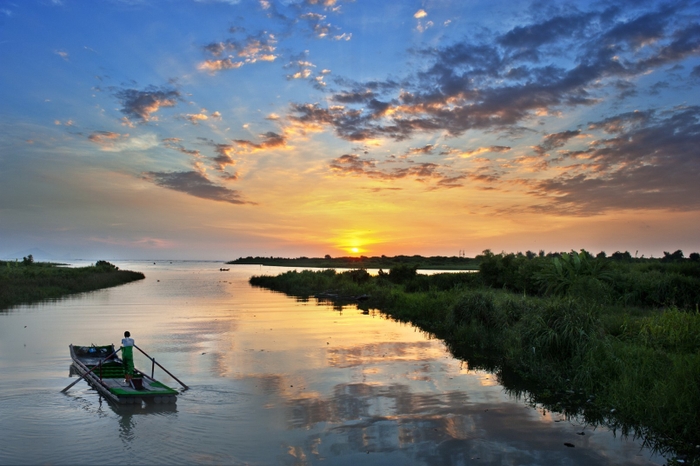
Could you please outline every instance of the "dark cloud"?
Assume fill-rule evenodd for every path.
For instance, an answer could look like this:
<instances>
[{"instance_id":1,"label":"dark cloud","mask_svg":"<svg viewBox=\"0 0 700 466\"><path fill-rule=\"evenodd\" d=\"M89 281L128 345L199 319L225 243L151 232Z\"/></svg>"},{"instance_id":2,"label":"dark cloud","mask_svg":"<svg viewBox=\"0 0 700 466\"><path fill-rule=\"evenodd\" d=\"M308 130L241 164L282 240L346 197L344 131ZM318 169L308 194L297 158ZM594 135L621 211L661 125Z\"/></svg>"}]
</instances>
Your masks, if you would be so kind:
<instances>
[{"instance_id":1,"label":"dark cloud","mask_svg":"<svg viewBox=\"0 0 700 466\"><path fill-rule=\"evenodd\" d=\"M173 149L184 154L197 158L201 158L201 154L199 150L188 149L183 146L179 138L167 138L163 140L163 145L167 148Z\"/></svg>"},{"instance_id":2,"label":"dark cloud","mask_svg":"<svg viewBox=\"0 0 700 466\"><path fill-rule=\"evenodd\" d=\"M409 148L406 155L427 155L432 154L435 148L436 147L432 144L428 144L424 146L417 148Z\"/></svg>"},{"instance_id":3,"label":"dark cloud","mask_svg":"<svg viewBox=\"0 0 700 466\"><path fill-rule=\"evenodd\" d=\"M238 173L229 173L225 172L220 175L220 178L226 181L237 181L239 178Z\"/></svg>"},{"instance_id":4,"label":"dark cloud","mask_svg":"<svg viewBox=\"0 0 700 466\"><path fill-rule=\"evenodd\" d=\"M218 155L211 160L216 164L219 171L224 171L228 165L233 165L237 162L233 159L232 154L235 153L235 146L226 144L216 144L212 143L215 151Z\"/></svg>"},{"instance_id":5,"label":"dark cloud","mask_svg":"<svg viewBox=\"0 0 700 466\"><path fill-rule=\"evenodd\" d=\"M663 6L657 10L644 14L626 21L620 21L616 23L608 30L601 35L601 42L611 44L623 44L634 49L641 47L642 45L656 41L664 37L669 21L676 12L676 8L669 6Z\"/></svg>"},{"instance_id":6,"label":"dark cloud","mask_svg":"<svg viewBox=\"0 0 700 466\"><path fill-rule=\"evenodd\" d=\"M238 139L234 140L234 142L241 146L251 149L255 149L259 150L283 147L286 145L287 139L284 135L282 135L272 132L268 132L260 135L262 142L258 143L253 142L248 140Z\"/></svg>"},{"instance_id":7,"label":"dark cloud","mask_svg":"<svg viewBox=\"0 0 700 466\"><path fill-rule=\"evenodd\" d=\"M214 184L203 173L196 171L186 171L182 172L147 172L142 175L143 179L162 187L185 193L199 198L236 204L250 204L250 202L241 199L241 196L238 191Z\"/></svg>"},{"instance_id":8,"label":"dark cloud","mask_svg":"<svg viewBox=\"0 0 700 466\"><path fill-rule=\"evenodd\" d=\"M366 177L371 179L394 180L412 178L419 182L435 181L435 187L455 187L458 181L466 177L462 174L454 175L444 175L439 169L444 168L435 163L427 162L421 163L409 162L403 162L404 166L387 168L382 167L386 162L379 162L373 159L363 158L356 154L346 154L330 161L329 168L335 173L341 175L349 175Z\"/></svg>"},{"instance_id":9,"label":"dark cloud","mask_svg":"<svg viewBox=\"0 0 700 466\"><path fill-rule=\"evenodd\" d=\"M539 47L549 44L558 43L564 39L568 39L575 36L579 36L592 22L598 16L592 13L578 13L570 15L557 15L542 21L525 26L518 26L497 38L497 42L502 46L513 49L535 50Z\"/></svg>"},{"instance_id":10,"label":"dark cloud","mask_svg":"<svg viewBox=\"0 0 700 466\"><path fill-rule=\"evenodd\" d=\"M698 65L694 67L691 72L691 76L696 78L700 78L700 65Z\"/></svg>"},{"instance_id":11,"label":"dark cloud","mask_svg":"<svg viewBox=\"0 0 700 466\"><path fill-rule=\"evenodd\" d=\"M589 124L589 128L601 130L614 137L594 141L588 149L565 154L565 158L581 160L580 164L573 165L560 176L547 180L530 183L535 193L548 201L535 207L539 211L555 211L561 214L582 215L593 215L613 209L659 209L683 211L700 211L700 159L697 154L700 143L700 105L657 114L653 112L635 112L622 114Z\"/></svg>"},{"instance_id":12,"label":"dark cloud","mask_svg":"<svg viewBox=\"0 0 700 466\"><path fill-rule=\"evenodd\" d=\"M654 115L654 111L634 111L613 116L597 122L592 122L588 124L588 129L592 130L601 129L607 133L611 133L619 134L627 131L631 128L647 124Z\"/></svg>"},{"instance_id":13,"label":"dark cloud","mask_svg":"<svg viewBox=\"0 0 700 466\"><path fill-rule=\"evenodd\" d=\"M174 89L150 87L145 90L129 89L124 89L118 90L115 94L123 106L121 112L131 119L138 120L143 123L157 118L153 116L160 108L167 107L174 107L181 99L180 92Z\"/></svg>"},{"instance_id":14,"label":"dark cloud","mask_svg":"<svg viewBox=\"0 0 700 466\"><path fill-rule=\"evenodd\" d=\"M108 146L113 144L117 141L125 137L128 137L128 134L125 135L118 133L107 131L95 131L88 136L88 140L96 144L104 146Z\"/></svg>"},{"instance_id":15,"label":"dark cloud","mask_svg":"<svg viewBox=\"0 0 700 466\"><path fill-rule=\"evenodd\" d=\"M570 139L580 135L582 130L569 130L563 132L555 133L547 135L543 138L543 142L539 145L535 147L535 152L539 154L543 154L553 149L561 147L565 145Z\"/></svg>"},{"instance_id":16,"label":"dark cloud","mask_svg":"<svg viewBox=\"0 0 700 466\"><path fill-rule=\"evenodd\" d=\"M619 98L631 97L638 92L633 82L640 76L700 53L700 26L687 15L686 4L678 3L653 9L643 6L625 11L613 8L605 10L543 13L529 24L519 25L487 42L469 39L449 45L413 51L429 63L425 70L405 77L397 87L396 80L374 81L370 84L336 80L340 87L330 98L336 105L325 107L318 104L293 104L291 108L292 119L310 125L332 127L338 136L349 141L361 141L374 138L408 139L417 133L443 131L452 136L458 136L469 130L502 131L508 132L539 114L556 112L568 107L590 106L599 103L613 90Z\"/></svg>"}]
</instances>

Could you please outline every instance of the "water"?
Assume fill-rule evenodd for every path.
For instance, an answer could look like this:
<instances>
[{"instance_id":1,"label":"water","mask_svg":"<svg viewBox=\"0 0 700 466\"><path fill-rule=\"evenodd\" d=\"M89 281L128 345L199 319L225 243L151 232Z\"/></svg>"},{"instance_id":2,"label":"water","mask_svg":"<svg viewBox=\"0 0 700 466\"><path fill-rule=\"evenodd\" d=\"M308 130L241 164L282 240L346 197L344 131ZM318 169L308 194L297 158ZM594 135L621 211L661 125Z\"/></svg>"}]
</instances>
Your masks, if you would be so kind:
<instances>
[{"instance_id":1,"label":"water","mask_svg":"<svg viewBox=\"0 0 700 466\"><path fill-rule=\"evenodd\" d=\"M282 294L250 287L246 281L252 274L276 274L286 269L255 266L230 266L230 272L220 272L221 262L116 262L120 268L145 272L146 280L40 305L16 307L0 315L0 464L335 464L558 464L581 465L622 464L663 464L665 460L640 447L640 442L619 438L606 429L589 427L555 413L543 412L507 395L489 373L470 370L465 363L452 357L439 340L430 339L412 326L391 321L377 313L364 314L356 309L334 310L331 306L300 302ZM59 392L70 383L68 344L119 344L124 330L130 330L137 344L191 388L179 396L177 405L112 406L82 380L66 394ZM156 367L155 377L175 388L179 384ZM136 355L136 366L150 371L150 362Z\"/></svg>"}]
</instances>

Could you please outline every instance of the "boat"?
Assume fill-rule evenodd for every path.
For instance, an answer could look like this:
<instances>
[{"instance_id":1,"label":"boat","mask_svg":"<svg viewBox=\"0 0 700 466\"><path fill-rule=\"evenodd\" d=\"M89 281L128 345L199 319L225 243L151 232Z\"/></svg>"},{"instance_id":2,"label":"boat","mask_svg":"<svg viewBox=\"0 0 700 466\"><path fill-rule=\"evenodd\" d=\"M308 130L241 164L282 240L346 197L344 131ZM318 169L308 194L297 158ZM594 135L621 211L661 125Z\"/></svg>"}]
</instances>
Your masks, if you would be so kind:
<instances>
[{"instance_id":1,"label":"boat","mask_svg":"<svg viewBox=\"0 0 700 466\"><path fill-rule=\"evenodd\" d=\"M117 404L138 404L142 402L158 404L176 403L178 391L167 386L134 367L134 377L129 381L125 381L125 362L117 356L114 345L100 346L78 346L70 344L69 346L73 369L95 389L107 399ZM147 355L154 365L162 366Z\"/></svg>"}]
</instances>

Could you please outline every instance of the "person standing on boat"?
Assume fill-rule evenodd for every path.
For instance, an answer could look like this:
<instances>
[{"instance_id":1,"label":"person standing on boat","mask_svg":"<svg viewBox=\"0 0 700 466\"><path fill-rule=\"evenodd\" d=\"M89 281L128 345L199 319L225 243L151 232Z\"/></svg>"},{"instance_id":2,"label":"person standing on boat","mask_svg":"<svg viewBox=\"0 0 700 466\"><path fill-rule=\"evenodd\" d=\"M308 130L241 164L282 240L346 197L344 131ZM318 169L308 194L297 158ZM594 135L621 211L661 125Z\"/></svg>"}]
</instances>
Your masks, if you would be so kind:
<instances>
[{"instance_id":1,"label":"person standing on boat","mask_svg":"<svg viewBox=\"0 0 700 466\"><path fill-rule=\"evenodd\" d=\"M122 355L125 366L125 379L129 384L133 377L134 371L133 348L135 344L134 339L132 339L129 331L124 331L124 337L122 340Z\"/></svg>"}]
</instances>

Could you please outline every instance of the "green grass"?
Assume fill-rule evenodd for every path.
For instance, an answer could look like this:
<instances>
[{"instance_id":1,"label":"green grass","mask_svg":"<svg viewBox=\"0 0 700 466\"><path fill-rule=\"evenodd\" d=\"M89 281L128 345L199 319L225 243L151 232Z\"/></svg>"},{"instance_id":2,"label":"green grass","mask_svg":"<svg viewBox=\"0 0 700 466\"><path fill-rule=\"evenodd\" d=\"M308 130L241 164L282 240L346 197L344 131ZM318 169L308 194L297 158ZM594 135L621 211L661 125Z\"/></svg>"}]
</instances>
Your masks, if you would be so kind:
<instances>
[{"instance_id":1,"label":"green grass","mask_svg":"<svg viewBox=\"0 0 700 466\"><path fill-rule=\"evenodd\" d=\"M582 417L593 425L607 425L622 433L642 436L649 446L664 453L677 455L700 465L700 449L696 448L700 438L700 314L690 304L696 295L681 286L666 288L664 300L616 299L621 295L643 288L631 279L621 283L611 282L609 273L628 278L647 273L659 274L658 266L645 271L632 264L628 267L598 266L579 275L574 264L564 278L567 284L555 292L545 286L529 294L521 290L514 294L509 286L491 287L489 282L497 273L504 277L504 282L518 283L518 270L534 270L513 260L510 272L503 265L491 275L468 273L416 275L405 268L373 277L360 270L337 273L333 270L289 272L273 277L251 277L251 284L306 298L317 295L321 301L332 300L341 305L351 303L359 296L370 297L356 303L362 309L378 309L398 320L413 323L429 334L443 339L456 356L467 360L470 367L491 370L510 392L523 396L550 409ZM672 270L645 282L656 294L659 283L695 277ZM600 297L601 288L610 294ZM685 301L685 307L672 304Z\"/></svg>"},{"instance_id":2,"label":"green grass","mask_svg":"<svg viewBox=\"0 0 700 466\"><path fill-rule=\"evenodd\" d=\"M105 261L99 261L93 266L74 268L62 267L55 264L45 263L0 262L0 310L21 304L28 304L63 297L67 295L84 292L115 286L145 278L141 272L123 271Z\"/></svg>"}]
</instances>

